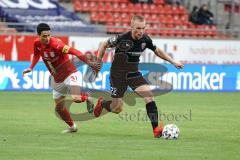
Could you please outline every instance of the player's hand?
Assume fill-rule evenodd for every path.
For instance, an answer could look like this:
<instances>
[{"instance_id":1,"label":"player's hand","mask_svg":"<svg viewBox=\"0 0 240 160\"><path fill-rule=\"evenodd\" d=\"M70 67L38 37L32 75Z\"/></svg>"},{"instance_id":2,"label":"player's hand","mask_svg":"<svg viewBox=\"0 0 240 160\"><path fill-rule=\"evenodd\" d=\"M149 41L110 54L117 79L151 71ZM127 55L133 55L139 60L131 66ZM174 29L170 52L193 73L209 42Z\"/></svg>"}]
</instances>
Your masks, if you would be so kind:
<instances>
[{"instance_id":1,"label":"player's hand","mask_svg":"<svg viewBox=\"0 0 240 160\"><path fill-rule=\"evenodd\" d=\"M97 78L99 70L100 71L102 63L98 63L94 62L95 63L88 64L91 66L93 73L92 71L91 80L92 82L95 81L96 77Z\"/></svg>"},{"instance_id":2,"label":"player's hand","mask_svg":"<svg viewBox=\"0 0 240 160\"><path fill-rule=\"evenodd\" d=\"M26 73L28 73L32 71L32 69L30 68L28 68L24 70L22 74L23 77Z\"/></svg>"},{"instance_id":3,"label":"player's hand","mask_svg":"<svg viewBox=\"0 0 240 160\"><path fill-rule=\"evenodd\" d=\"M101 61L97 60L99 61L90 62L89 65L97 74L101 69L102 65Z\"/></svg>"},{"instance_id":4,"label":"player's hand","mask_svg":"<svg viewBox=\"0 0 240 160\"><path fill-rule=\"evenodd\" d=\"M184 67L184 64L179 61L176 61L176 59L173 63L173 64L176 68L181 69Z\"/></svg>"}]
</instances>

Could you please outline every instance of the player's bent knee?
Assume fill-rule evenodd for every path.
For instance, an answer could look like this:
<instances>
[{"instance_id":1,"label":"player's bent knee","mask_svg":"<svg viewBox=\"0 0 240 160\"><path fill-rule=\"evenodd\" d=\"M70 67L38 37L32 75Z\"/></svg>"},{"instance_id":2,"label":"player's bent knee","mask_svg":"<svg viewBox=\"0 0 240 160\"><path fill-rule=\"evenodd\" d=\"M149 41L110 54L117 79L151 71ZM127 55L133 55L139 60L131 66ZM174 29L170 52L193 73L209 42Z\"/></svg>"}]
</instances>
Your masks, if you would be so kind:
<instances>
[{"instance_id":1,"label":"player's bent knee","mask_svg":"<svg viewBox=\"0 0 240 160\"><path fill-rule=\"evenodd\" d=\"M81 97L79 96L72 96L72 101L76 103L81 103L82 101Z\"/></svg>"},{"instance_id":2,"label":"player's bent knee","mask_svg":"<svg viewBox=\"0 0 240 160\"><path fill-rule=\"evenodd\" d=\"M147 103L149 103L155 100L154 99L153 97L144 97L144 101Z\"/></svg>"},{"instance_id":3,"label":"player's bent knee","mask_svg":"<svg viewBox=\"0 0 240 160\"><path fill-rule=\"evenodd\" d=\"M62 111L64 108L64 106L62 105L56 105L55 107L55 111L58 113Z\"/></svg>"}]
</instances>

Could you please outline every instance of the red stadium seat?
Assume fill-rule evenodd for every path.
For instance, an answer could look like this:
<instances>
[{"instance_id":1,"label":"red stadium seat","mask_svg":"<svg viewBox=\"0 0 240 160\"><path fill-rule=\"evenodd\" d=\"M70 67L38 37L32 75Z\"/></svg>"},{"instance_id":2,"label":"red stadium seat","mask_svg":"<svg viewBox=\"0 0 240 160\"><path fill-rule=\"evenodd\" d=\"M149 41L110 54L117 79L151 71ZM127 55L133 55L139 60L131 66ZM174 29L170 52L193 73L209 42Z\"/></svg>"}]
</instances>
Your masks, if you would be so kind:
<instances>
[{"instance_id":1,"label":"red stadium seat","mask_svg":"<svg viewBox=\"0 0 240 160\"><path fill-rule=\"evenodd\" d=\"M124 29L122 23L115 23L114 26L114 30L113 28L114 33L121 33L125 31L127 29Z\"/></svg>"},{"instance_id":2,"label":"red stadium seat","mask_svg":"<svg viewBox=\"0 0 240 160\"><path fill-rule=\"evenodd\" d=\"M175 33L176 37L184 37L185 35L182 29L175 29Z\"/></svg>"},{"instance_id":3,"label":"red stadium seat","mask_svg":"<svg viewBox=\"0 0 240 160\"><path fill-rule=\"evenodd\" d=\"M129 14L125 13L124 13L122 14L121 15L121 21L124 23L129 23L131 20L131 16Z\"/></svg>"},{"instance_id":4,"label":"red stadium seat","mask_svg":"<svg viewBox=\"0 0 240 160\"><path fill-rule=\"evenodd\" d=\"M138 3L134 5L134 13L139 14L143 13L142 12L142 7L140 3Z\"/></svg>"},{"instance_id":5,"label":"red stadium seat","mask_svg":"<svg viewBox=\"0 0 240 160\"><path fill-rule=\"evenodd\" d=\"M180 6L178 7L179 13L180 14L188 14L186 9L182 6Z\"/></svg>"},{"instance_id":6,"label":"red stadium seat","mask_svg":"<svg viewBox=\"0 0 240 160\"><path fill-rule=\"evenodd\" d=\"M127 12L130 13L134 13L135 9L133 4L132 3L128 3L127 8Z\"/></svg>"},{"instance_id":7,"label":"red stadium seat","mask_svg":"<svg viewBox=\"0 0 240 160\"><path fill-rule=\"evenodd\" d=\"M147 27L147 33L151 34L152 35L158 35L159 33L159 27L160 29L159 23L152 23L151 25Z\"/></svg>"},{"instance_id":8,"label":"red stadium seat","mask_svg":"<svg viewBox=\"0 0 240 160\"><path fill-rule=\"evenodd\" d=\"M142 15L146 18L148 25L146 29L147 32L152 35L170 36L183 37L220 37L220 36L224 37L225 35L218 33L215 25L211 26L207 25L196 25L190 22L189 21L188 13L185 7L181 5L173 5L165 4L164 0L154 0L154 4L145 4L147 3L139 4L134 4L127 0L73 0L74 10L77 12L84 12L91 13L90 18L93 23L97 23L108 24L106 25L108 33L118 33L125 30L122 26L126 27L130 25L132 15ZM112 27L116 25L118 27ZM161 25L161 30L159 29ZM159 23L162 25L157 24Z\"/></svg>"},{"instance_id":9,"label":"red stadium seat","mask_svg":"<svg viewBox=\"0 0 240 160\"><path fill-rule=\"evenodd\" d=\"M105 17L106 14L102 12L97 12L98 14L97 18L98 16L97 21L101 23L105 23L106 21L106 15Z\"/></svg>"},{"instance_id":10,"label":"red stadium seat","mask_svg":"<svg viewBox=\"0 0 240 160\"><path fill-rule=\"evenodd\" d=\"M88 6L88 10L91 12L97 12L98 10L98 3L94 2L90 2L90 4Z\"/></svg>"},{"instance_id":11,"label":"red stadium seat","mask_svg":"<svg viewBox=\"0 0 240 160\"><path fill-rule=\"evenodd\" d=\"M114 33L114 30L115 32L113 25L114 27L113 23L107 23L106 28L108 33Z\"/></svg>"},{"instance_id":12,"label":"red stadium seat","mask_svg":"<svg viewBox=\"0 0 240 160\"><path fill-rule=\"evenodd\" d=\"M159 34L160 32L160 36L168 37L172 35L172 31L171 31L168 29L164 29L160 30Z\"/></svg>"},{"instance_id":13,"label":"red stadium seat","mask_svg":"<svg viewBox=\"0 0 240 160\"><path fill-rule=\"evenodd\" d=\"M82 11L83 7L82 8L82 3L79 2L81 1L74 1L74 2L73 6L75 11L78 12Z\"/></svg>"},{"instance_id":14,"label":"red stadium seat","mask_svg":"<svg viewBox=\"0 0 240 160\"><path fill-rule=\"evenodd\" d=\"M99 11L102 12L106 12L105 4L101 2L99 3L98 4L97 9L98 13Z\"/></svg>"},{"instance_id":15,"label":"red stadium seat","mask_svg":"<svg viewBox=\"0 0 240 160\"><path fill-rule=\"evenodd\" d=\"M149 17L152 16L148 13L143 13L145 14L142 14L146 20L148 23L149 21Z\"/></svg>"},{"instance_id":16,"label":"red stadium seat","mask_svg":"<svg viewBox=\"0 0 240 160\"><path fill-rule=\"evenodd\" d=\"M112 13L108 12L107 12L105 16L106 16L106 22L109 23L113 23L115 21Z\"/></svg>"},{"instance_id":17,"label":"red stadium seat","mask_svg":"<svg viewBox=\"0 0 240 160\"><path fill-rule=\"evenodd\" d=\"M121 12L121 9L119 3L113 3L113 4L112 8L113 12Z\"/></svg>"},{"instance_id":18,"label":"red stadium seat","mask_svg":"<svg viewBox=\"0 0 240 160\"><path fill-rule=\"evenodd\" d=\"M119 13L113 13L113 16L114 22L119 23L123 22L122 21L121 14Z\"/></svg>"},{"instance_id":19,"label":"red stadium seat","mask_svg":"<svg viewBox=\"0 0 240 160\"><path fill-rule=\"evenodd\" d=\"M120 12L123 13L127 13L128 11L127 12L128 8L127 3L120 3Z\"/></svg>"},{"instance_id":20,"label":"red stadium seat","mask_svg":"<svg viewBox=\"0 0 240 160\"><path fill-rule=\"evenodd\" d=\"M87 12L90 11L90 3L88 2L84 2L86 1L82 2L82 10L83 12ZM96 4L96 3L95 2L95 4Z\"/></svg>"},{"instance_id":21,"label":"red stadium seat","mask_svg":"<svg viewBox=\"0 0 240 160\"><path fill-rule=\"evenodd\" d=\"M149 9L150 13L155 14L163 14L164 13L163 6L161 5L157 5L151 4L149 7Z\"/></svg>"},{"instance_id":22,"label":"red stadium seat","mask_svg":"<svg viewBox=\"0 0 240 160\"><path fill-rule=\"evenodd\" d=\"M99 20L97 12L92 12L90 16L90 20L95 23L98 22L98 18Z\"/></svg>"},{"instance_id":23,"label":"red stadium seat","mask_svg":"<svg viewBox=\"0 0 240 160\"><path fill-rule=\"evenodd\" d=\"M148 4L143 4L142 7L142 12L145 13L151 13L152 11L150 9L150 5Z\"/></svg>"},{"instance_id":24,"label":"red stadium seat","mask_svg":"<svg viewBox=\"0 0 240 160\"><path fill-rule=\"evenodd\" d=\"M150 19L147 21L152 22L158 22L158 15L156 14L151 14L148 19Z\"/></svg>"},{"instance_id":25,"label":"red stadium seat","mask_svg":"<svg viewBox=\"0 0 240 160\"><path fill-rule=\"evenodd\" d=\"M110 3L105 3L105 12L112 12L113 10L112 4Z\"/></svg>"},{"instance_id":26,"label":"red stadium seat","mask_svg":"<svg viewBox=\"0 0 240 160\"><path fill-rule=\"evenodd\" d=\"M166 15L166 19L165 23L170 24L174 24L174 21L172 16L170 15Z\"/></svg>"},{"instance_id":27,"label":"red stadium seat","mask_svg":"<svg viewBox=\"0 0 240 160\"><path fill-rule=\"evenodd\" d=\"M181 14L181 12L179 8L180 7L175 5L173 6L172 7L172 13L175 15Z\"/></svg>"},{"instance_id":28,"label":"red stadium seat","mask_svg":"<svg viewBox=\"0 0 240 160\"><path fill-rule=\"evenodd\" d=\"M154 0L154 3L157 4L164 4L164 0Z\"/></svg>"},{"instance_id":29,"label":"red stadium seat","mask_svg":"<svg viewBox=\"0 0 240 160\"><path fill-rule=\"evenodd\" d=\"M170 5L165 5L163 9L164 10L164 14L173 14L172 10L172 6Z\"/></svg>"}]
</instances>

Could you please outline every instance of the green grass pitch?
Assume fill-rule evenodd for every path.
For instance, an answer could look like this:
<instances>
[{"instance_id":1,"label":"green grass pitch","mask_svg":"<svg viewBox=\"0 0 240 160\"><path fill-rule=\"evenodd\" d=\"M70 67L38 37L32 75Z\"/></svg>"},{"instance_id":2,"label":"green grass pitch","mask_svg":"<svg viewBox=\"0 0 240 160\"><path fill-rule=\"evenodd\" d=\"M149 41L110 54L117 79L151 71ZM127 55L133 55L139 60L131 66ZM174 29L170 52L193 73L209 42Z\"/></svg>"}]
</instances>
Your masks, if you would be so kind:
<instances>
[{"instance_id":1,"label":"green grass pitch","mask_svg":"<svg viewBox=\"0 0 240 160\"><path fill-rule=\"evenodd\" d=\"M155 98L157 103L162 112L161 118L165 120L165 123L176 123L181 132L179 140L153 139L150 122L144 118L145 112L145 105L142 99L138 99L136 106L124 106L124 112L121 115L107 114L99 118L78 123L79 132L72 134L61 134L61 131L67 126L54 115L54 105L51 93L46 93L4 92L0 92L0 159L5 160L100 160L98 159L111 160L129 159L134 160L186 160L225 160L240 159L240 100L239 102L240 93L170 93ZM73 112L81 111L85 111L85 104L81 105L74 105Z\"/></svg>"}]
</instances>

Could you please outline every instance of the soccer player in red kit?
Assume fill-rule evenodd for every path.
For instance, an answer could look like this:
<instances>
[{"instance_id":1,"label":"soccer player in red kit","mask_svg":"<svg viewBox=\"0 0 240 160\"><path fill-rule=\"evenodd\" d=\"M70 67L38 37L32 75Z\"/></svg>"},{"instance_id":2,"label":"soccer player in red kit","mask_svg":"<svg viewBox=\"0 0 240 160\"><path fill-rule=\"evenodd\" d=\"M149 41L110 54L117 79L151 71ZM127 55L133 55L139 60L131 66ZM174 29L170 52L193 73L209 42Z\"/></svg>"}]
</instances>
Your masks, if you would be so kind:
<instances>
[{"instance_id":1,"label":"soccer player in red kit","mask_svg":"<svg viewBox=\"0 0 240 160\"><path fill-rule=\"evenodd\" d=\"M59 115L70 127L62 132L67 133L77 132L77 127L70 115L70 114L66 107L64 103L66 98L66 94L69 93L71 96L73 102L80 103L86 101L88 106L93 108L92 98L88 94L80 93L80 80L81 76L77 69L71 61L68 55L69 54L73 55L77 57L82 61L90 66L93 70L98 71L100 68L100 63L98 63L88 59L84 54L77 50L65 44L59 39L51 36L51 30L48 24L44 23L40 23L37 27L37 32L39 37L34 41L34 54L32 62L29 68L25 69L23 72L23 76L27 73L32 71L32 70L39 60L40 56L54 79L53 86L53 97L55 101L55 110Z\"/></svg>"}]
</instances>

